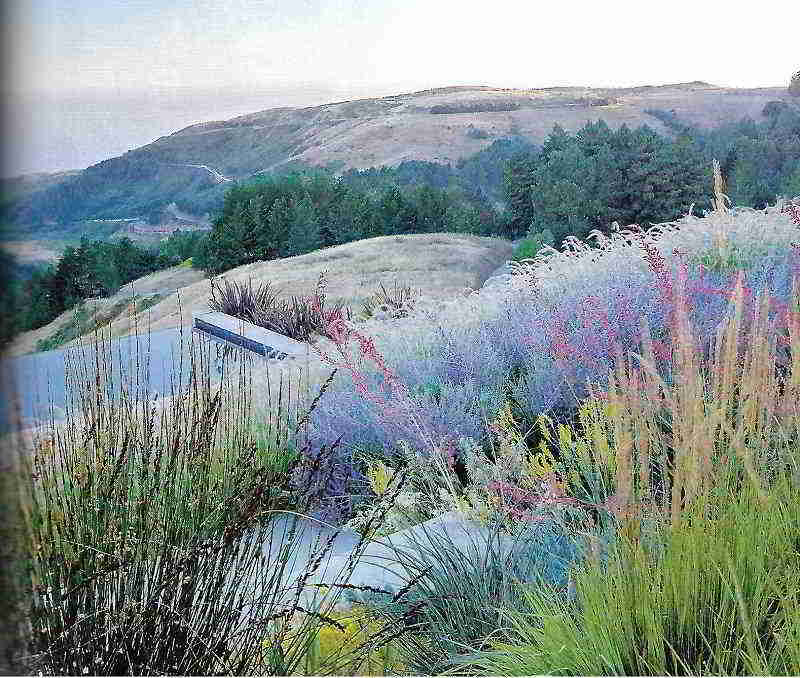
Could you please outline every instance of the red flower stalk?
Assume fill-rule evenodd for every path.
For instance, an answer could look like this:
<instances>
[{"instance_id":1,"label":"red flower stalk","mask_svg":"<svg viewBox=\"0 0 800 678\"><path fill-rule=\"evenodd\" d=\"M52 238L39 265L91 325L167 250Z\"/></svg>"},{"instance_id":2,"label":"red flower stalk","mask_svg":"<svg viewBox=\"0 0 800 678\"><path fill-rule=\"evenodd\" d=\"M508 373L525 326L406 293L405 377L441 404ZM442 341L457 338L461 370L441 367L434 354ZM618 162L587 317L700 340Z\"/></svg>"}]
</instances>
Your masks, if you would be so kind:
<instances>
[{"instance_id":1,"label":"red flower stalk","mask_svg":"<svg viewBox=\"0 0 800 678\"><path fill-rule=\"evenodd\" d=\"M313 344L312 348L323 361L335 367L347 369L350 373L356 390L366 399L380 406L385 414L393 417L402 412L409 413L408 390L387 367L383 358L378 352L372 338L367 337L348 326L338 312L326 312L321 310L317 301L313 306L321 315L327 334L334 343L342 360L337 362ZM389 387L399 407L390 405L388 400L369 391L364 375L345 349L353 336L358 340L362 357L367 357L377 364L385 379L384 392Z\"/></svg>"}]
</instances>

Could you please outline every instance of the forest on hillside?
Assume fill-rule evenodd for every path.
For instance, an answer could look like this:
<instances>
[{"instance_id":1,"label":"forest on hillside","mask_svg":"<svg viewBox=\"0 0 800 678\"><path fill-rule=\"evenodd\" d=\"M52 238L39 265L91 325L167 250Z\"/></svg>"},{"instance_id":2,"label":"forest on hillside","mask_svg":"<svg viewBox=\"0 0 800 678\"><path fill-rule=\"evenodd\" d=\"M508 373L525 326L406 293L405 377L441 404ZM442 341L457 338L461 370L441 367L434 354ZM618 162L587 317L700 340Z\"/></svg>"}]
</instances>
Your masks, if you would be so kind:
<instances>
[{"instance_id":1,"label":"forest on hillside","mask_svg":"<svg viewBox=\"0 0 800 678\"><path fill-rule=\"evenodd\" d=\"M658 223L676 219L692 207L697 215L711 207L712 159L718 159L731 203L761 209L780 196L800 196L800 105L777 100L766 105L759 120L746 119L708 131L683 123L673 111L651 110L647 112L672 130L675 138L664 137L646 125L633 130L624 125L614 131L602 120L588 124L572 135L557 125L540 148L519 137L500 139L455 166L412 160L396 166L347 171L340 175L321 168L299 168L231 185L217 203L210 233L175 233L154 248L144 249L128 241L110 242L84 240L79 247L67 249L59 262L37 272L26 284L11 279L3 326L3 342L16 333L42 326L84 298L112 294L122 285L142 275L191 258L192 265L213 275L250 262L300 255L321 248L382 235L431 232L464 233L513 239L547 233L558 246L569 234L583 240L593 228L607 233L614 221L621 225Z\"/></svg>"}]
</instances>

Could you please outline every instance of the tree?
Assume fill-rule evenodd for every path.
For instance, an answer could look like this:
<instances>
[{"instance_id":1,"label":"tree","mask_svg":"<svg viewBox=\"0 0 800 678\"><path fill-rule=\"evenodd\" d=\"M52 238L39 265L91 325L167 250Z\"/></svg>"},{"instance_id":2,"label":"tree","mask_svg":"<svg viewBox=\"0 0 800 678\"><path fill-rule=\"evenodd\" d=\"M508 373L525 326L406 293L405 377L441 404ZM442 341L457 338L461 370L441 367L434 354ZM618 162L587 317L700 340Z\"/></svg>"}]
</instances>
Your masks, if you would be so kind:
<instances>
[{"instance_id":1,"label":"tree","mask_svg":"<svg viewBox=\"0 0 800 678\"><path fill-rule=\"evenodd\" d=\"M147 212L146 217L147 223L151 225L157 225L161 224L163 216L163 207L159 205L151 207Z\"/></svg>"},{"instance_id":2,"label":"tree","mask_svg":"<svg viewBox=\"0 0 800 678\"><path fill-rule=\"evenodd\" d=\"M506 204L509 215L509 229L517 236L525 233L534 216L533 190L532 175L538 163L537 156L529 152L522 152L511 157L508 163L504 178Z\"/></svg>"},{"instance_id":3,"label":"tree","mask_svg":"<svg viewBox=\"0 0 800 678\"><path fill-rule=\"evenodd\" d=\"M0 285L5 292L5 302L0 309L0 349L3 349L20 328L20 315L23 310L21 302L22 295L19 281L13 279L10 273L14 262L12 257L4 250L0 250Z\"/></svg>"},{"instance_id":4,"label":"tree","mask_svg":"<svg viewBox=\"0 0 800 678\"><path fill-rule=\"evenodd\" d=\"M292 206L288 197L281 197L274 201L266 216L263 211L259 214L260 227L256 258L262 260L271 260L279 257L287 242L292 224Z\"/></svg>"},{"instance_id":5,"label":"tree","mask_svg":"<svg viewBox=\"0 0 800 678\"><path fill-rule=\"evenodd\" d=\"M753 207L761 209L774 200L777 192L777 186L774 191L769 184L766 172L767 162L765 144L749 140L742 140L737 146L739 150L738 157L728 185L729 196L733 204Z\"/></svg>"},{"instance_id":6,"label":"tree","mask_svg":"<svg viewBox=\"0 0 800 678\"><path fill-rule=\"evenodd\" d=\"M384 234L396 234L404 232L405 225L404 223L405 219L406 203L399 188L395 186L382 193L379 205L379 212L382 224L382 229Z\"/></svg>"},{"instance_id":7,"label":"tree","mask_svg":"<svg viewBox=\"0 0 800 678\"><path fill-rule=\"evenodd\" d=\"M762 110L762 116L768 119L776 118L782 111L786 110L789 106L786 102L777 100L767 102Z\"/></svg>"},{"instance_id":8,"label":"tree","mask_svg":"<svg viewBox=\"0 0 800 678\"><path fill-rule=\"evenodd\" d=\"M569 235L584 239L592 229L607 231L615 220L624 226L636 223L657 223L675 219L687 210L691 203L706 203L708 165L699 147L690 136L692 132L686 128L674 142L661 137L646 125L631 131L624 123L615 133L602 121L587 124L572 137L557 126L546 141L540 154L526 163L519 159L510 164L507 176L510 220L516 231L523 223L530 234L550 228L558 243ZM749 120L737 128L738 133L758 134Z\"/></svg>"},{"instance_id":9,"label":"tree","mask_svg":"<svg viewBox=\"0 0 800 678\"><path fill-rule=\"evenodd\" d=\"M545 161L549 159L550 155L556 152L565 150L570 146L576 143L576 139L568 134L560 124L555 124L551 133L544 143L540 152L540 158Z\"/></svg>"},{"instance_id":10,"label":"tree","mask_svg":"<svg viewBox=\"0 0 800 678\"><path fill-rule=\"evenodd\" d=\"M534 210L530 226L533 231L542 231L550 227L559 243L567 234L581 238L588 234L593 222L601 207L594 194L596 167L595 159L584 155L578 145L570 145L563 150L551 152L547 160L536 169L532 176L532 187Z\"/></svg>"},{"instance_id":11,"label":"tree","mask_svg":"<svg viewBox=\"0 0 800 678\"><path fill-rule=\"evenodd\" d=\"M305 196L293 205L291 209L289 230L282 256L295 256L313 251L322 247L323 240L317 211L309 196Z\"/></svg>"}]
</instances>

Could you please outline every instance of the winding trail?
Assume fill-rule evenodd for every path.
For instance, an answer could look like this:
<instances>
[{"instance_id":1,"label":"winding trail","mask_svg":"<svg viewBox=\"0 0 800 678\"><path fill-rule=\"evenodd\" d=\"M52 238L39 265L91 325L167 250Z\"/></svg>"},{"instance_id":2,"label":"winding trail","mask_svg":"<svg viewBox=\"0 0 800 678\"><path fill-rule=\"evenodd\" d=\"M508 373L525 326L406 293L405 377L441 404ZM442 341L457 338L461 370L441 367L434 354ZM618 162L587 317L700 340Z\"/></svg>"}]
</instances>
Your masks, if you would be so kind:
<instances>
[{"instance_id":1,"label":"winding trail","mask_svg":"<svg viewBox=\"0 0 800 678\"><path fill-rule=\"evenodd\" d=\"M173 163L159 163L165 166L190 167L201 169L208 171L212 176L217 184L221 183L234 181L236 179L229 177L227 177L207 165L201 164Z\"/></svg>"}]
</instances>

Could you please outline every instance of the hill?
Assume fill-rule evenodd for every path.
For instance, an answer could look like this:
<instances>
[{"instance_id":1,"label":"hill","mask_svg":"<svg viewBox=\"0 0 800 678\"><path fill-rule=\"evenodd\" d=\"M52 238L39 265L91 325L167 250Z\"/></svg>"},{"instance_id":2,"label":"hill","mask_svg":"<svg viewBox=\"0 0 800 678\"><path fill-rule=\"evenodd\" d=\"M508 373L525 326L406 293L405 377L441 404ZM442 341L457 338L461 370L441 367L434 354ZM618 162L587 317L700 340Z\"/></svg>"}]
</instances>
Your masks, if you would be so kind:
<instances>
[{"instance_id":1,"label":"hill","mask_svg":"<svg viewBox=\"0 0 800 678\"><path fill-rule=\"evenodd\" d=\"M313 294L320 273L326 271L328 306L342 301L358 313L364 300L378 291L381 283L390 291L396 285L410 285L432 299L451 299L466 288L478 289L489 276L512 255L512 243L502 239L459 234L420 234L378 237L327 248L299 256L244 265L226 272L224 278L237 282L271 283L281 299ZM149 328L153 331L191 324L192 314L207 310L211 292L210 281L196 270L175 267L146 276L127 285L114 297L86 302L85 326L91 326L93 320L109 324L111 336L122 337ZM17 356L35 351L38 342L52 337L72 323L76 311L70 310L42 328L21 334L7 347L6 356ZM176 287L181 289L158 296L155 305L135 304L130 295L169 290ZM78 336L63 345L74 345L82 340Z\"/></svg>"},{"instance_id":2,"label":"hill","mask_svg":"<svg viewBox=\"0 0 800 678\"><path fill-rule=\"evenodd\" d=\"M646 124L661 134L675 134L647 109L671 110L679 120L706 129L747 116L758 119L766 103L787 98L786 88L737 89L723 88L701 82L679 84L628 88L592 88L502 89L485 86L445 88L303 108L276 108L223 121L196 124L79 172L51 176L44 180L15 183L8 215L18 228L27 231L60 228L86 220L131 219L157 221L171 203L197 219L199 225L220 205L223 194L233 181L297 166L321 166L337 171L385 165L394 166L407 159L454 163L481 150L498 138L517 134L539 145L558 122L568 133L602 117L613 130L625 123L631 128Z\"/></svg>"}]
</instances>

